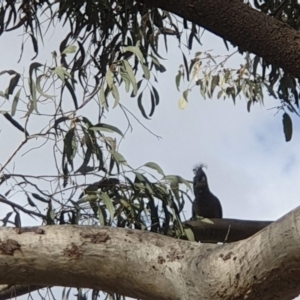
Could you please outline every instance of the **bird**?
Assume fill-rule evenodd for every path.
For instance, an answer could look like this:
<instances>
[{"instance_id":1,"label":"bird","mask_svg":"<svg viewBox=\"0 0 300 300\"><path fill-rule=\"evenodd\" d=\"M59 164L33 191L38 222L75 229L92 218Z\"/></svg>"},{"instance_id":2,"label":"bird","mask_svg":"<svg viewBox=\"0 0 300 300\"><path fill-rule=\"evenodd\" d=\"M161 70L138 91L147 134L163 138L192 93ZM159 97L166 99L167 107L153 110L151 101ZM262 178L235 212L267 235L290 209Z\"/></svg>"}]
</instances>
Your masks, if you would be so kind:
<instances>
[{"instance_id":1,"label":"bird","mask_svg":"<svg viewBox=\"0 0 300 300\"><path fill-rule=\"evenodd\" d=\"M202 164L194 168L195 175L193 181L193 185L195 198L192 205L192 220L200 216L206 218L222 218L222 207L220 202L218 198L213 194L211 192L208 185L207 177L203 169L206 166Z\"/></svg>"}]
</instances>

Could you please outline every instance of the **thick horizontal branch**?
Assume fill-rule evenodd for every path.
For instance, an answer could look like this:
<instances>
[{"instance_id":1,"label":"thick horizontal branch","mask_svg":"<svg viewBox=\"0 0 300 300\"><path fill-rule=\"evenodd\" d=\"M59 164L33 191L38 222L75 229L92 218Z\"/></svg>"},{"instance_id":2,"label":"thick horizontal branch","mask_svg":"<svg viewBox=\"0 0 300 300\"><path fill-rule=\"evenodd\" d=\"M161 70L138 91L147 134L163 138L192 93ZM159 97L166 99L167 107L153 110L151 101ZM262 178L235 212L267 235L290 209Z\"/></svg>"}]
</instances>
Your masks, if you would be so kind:
<instances>
[{"instance_id":1,"label":"thick horizontal branch","mask_svg":"<svg viewBox=\"0 0 300 300\"><path fill-rule=\"evenodd\" d=\"M227 242L225 243L232 242L248 238L265 227L272 223L268 221L252 221L229 219L212 219L213 224L201 220L195 221L191 221L185 222L185 226L192 228L195 235L195 240L208 243ZM38 289L44 288L43 286L39 286L33 285L29 286L23 285L4 285L0 287L0 300L4 300L23 295Z\"/></svg>"},{"instance_id":2,"label":"thick horizontal branch","mask_svg":"<svg viewBox=\"0 0 300 300\"><path fill-rule=\"evenodd\" d=\"M288 25L272 17L253 9L239 0L172 0L168 1L162 0L144 0L144 2L151 6L160 8L173 13L200 26L217 35L229 41L245 50L264 58L267 62L282 68L294 76L300 79L300 33Z\"/></svg>"},{"instance_id":3,"label":"thick horizontal branch","mask_svg":"<svg viewBox=\"0 0 300 300\"><path fill-rule=\"evenodd\" d=\"M186 283L181 268L186 253L196 248L207 249L215 246L204 246L144 231L91 226L48 226L36 228L0 228L0 257L1 261L0 274L0 284L83 287L118 293L141 299L183 299L183 293L186 289Z\"/></svg>"},{"instance_id":4,"label":"thick horizontal branch","mask_svg":"<svg viewBox=\"0 0 300 300\"><path fill-rule=\"evenodd\" d=\"M175 239L165 236L140 230L91 226L73 226L69 225L26 228L0 228L0 284L82 287L113 292L141 299L195 299L234 300L248 298L246 300L291 299L300 293L300 253L299 249L300 229L300 207L293 211L249 238L238 242L222 245L203 244Z\"/></svg>"}]
</instances>

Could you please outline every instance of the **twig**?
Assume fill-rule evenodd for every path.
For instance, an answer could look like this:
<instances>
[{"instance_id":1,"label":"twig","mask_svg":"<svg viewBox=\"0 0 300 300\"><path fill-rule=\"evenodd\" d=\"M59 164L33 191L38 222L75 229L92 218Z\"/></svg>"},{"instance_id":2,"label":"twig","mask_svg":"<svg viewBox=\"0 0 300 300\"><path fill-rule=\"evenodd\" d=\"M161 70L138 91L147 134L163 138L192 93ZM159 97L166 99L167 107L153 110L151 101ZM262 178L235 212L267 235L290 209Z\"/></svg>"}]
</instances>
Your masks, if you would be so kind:
<instances>
[{"instance_id":1,"label":"twig","mask_svg":"<svg viewBox=\"0 0 300 300\"><path fill-rule=\"evenodd\" d=\"M162 138L162 137L157 135L144 125L130 110L123 105L121 104L119 104L119 105L123 111L125 111L125 110L132 115L133 118L145 129L153 135L158 139ZM126 116L126 113L124 112L125 114Z\"/></svg>"},{"instance_id":2,"label":"twig","mask_svg":"<svg viewBox=\"0 0 300 300\"><path fill-rule=\"evenodd\" d=\"M25 208L6 199L2 196L0 196L0 202L3 203L4 203L13 207L13 208L17 208L21 211L25 213L30 215L34 215L43 219L44 220L46 220L46 216L43 215L39 213L29 210L25 209Z\"/></svg>"},{"instance_id":3,"label":"twig","mask_svg":"<svg viewBox=\"0 0 300 300\"><path fill-rule=\"evenodd\" d=\"M13 153L9 158L5 164L4 164L0 170L0 173L4 170L9 163L17 153L23 146L28 140L26 137L24 141L22 141L22 142Z\"/></svg>"}]
</instances>

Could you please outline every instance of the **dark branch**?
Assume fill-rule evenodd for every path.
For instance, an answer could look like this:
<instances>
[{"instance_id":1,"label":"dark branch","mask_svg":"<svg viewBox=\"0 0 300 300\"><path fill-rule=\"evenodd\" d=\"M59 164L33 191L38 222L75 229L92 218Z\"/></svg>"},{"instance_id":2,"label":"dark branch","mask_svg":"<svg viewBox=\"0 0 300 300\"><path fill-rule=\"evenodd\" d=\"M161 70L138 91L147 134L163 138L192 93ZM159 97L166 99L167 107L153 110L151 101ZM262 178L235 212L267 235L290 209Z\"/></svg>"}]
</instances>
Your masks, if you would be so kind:
<instances>
[{"instance_id":1,"label":"dark branch","mask_svg":"<svg viewBox=\"0 0 300 300\"><path fill-rule=\"evenodd\" d=\"M193 221L188 221L183 224L192 229L195 236L195 240L207 243L215 243L220 242L229 243L237 241L248 238L272 223L272 221L251 221L247 220L227 219L210 219L213 223L205 221L209 219L205 219L201 220Z\"/></svg>"}]
</instances>

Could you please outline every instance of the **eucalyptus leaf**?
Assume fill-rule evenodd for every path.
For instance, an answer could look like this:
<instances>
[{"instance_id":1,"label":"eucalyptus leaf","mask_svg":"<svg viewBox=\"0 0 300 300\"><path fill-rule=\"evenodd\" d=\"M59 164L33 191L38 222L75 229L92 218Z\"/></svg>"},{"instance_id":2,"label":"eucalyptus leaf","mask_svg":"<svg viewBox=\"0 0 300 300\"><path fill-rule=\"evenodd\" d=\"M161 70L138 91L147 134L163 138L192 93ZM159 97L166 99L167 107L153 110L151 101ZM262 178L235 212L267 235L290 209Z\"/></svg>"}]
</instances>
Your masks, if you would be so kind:
<instances>
[{"instance_id":1,"label":"eucalyptus leaf","mask_svg":"<svg viewBox=\"0 0 300 300\"><path fill-rule=\"evenodd\" d=\"M64 49L62 53L63 54L68 54L75 53L77 49L76 45L70 45Z\"/></svg>"},{"instance_id":2,"label":"eucalyptus leaf","mask_svg":"<svg viewBox=\"0 0 300 300\"><path fill-rule=\"evenodd\" d=\"M289 115L285 112L283 115L283 126L285 138L286 142L289 142L291 140L293 132L293 128L292 121Z\"/></svg>"},{"instance_id":3,"label":"eucalyptus leaf","mask_svg":"<svg viewBox=\"0 0 300 300\"><path fill-rule=\"evenodd\" d=\"M151 168L155 170L160 174L163 176L165 176L164 172L163 171L159 165L153 162L149 162L144 165L145 166Z\"/></svg>"},{"instance_id":4,"label":"eucalyptus leaf","mask_svg":"<svg viewBox=\"0 0 300 300\"><path fill-rule=\"evenodd\" d=\"M143 62L144 58L142 53L140 49L136 46L126 46L128 47L124 47L123 50L125 52L129 51L130 52L134 53L139 59L141 63Z\"/></svg>"},{"instance_id":5,"label":"eucalyptus leaf","mask_svg":"<svg viewBox=\"0 0 300 300\"><path fill-rule=\"evenodd\" d=\"M115 132L119 134L123 137L124 137L123 133L116 127L108 124L103 123L99 123L95 125L94 126L89 128L90 130L99 131Z\"/></svg>"},{"instance_id":6,"label":"eucalyptus leaf","mask_svg":"<svg viewBox=\"0 0 300 300\"><path fill-rule=\"evenodd\" d=\"M104 202L106 207L110 214L111 219L113 219L115 213L115 209L111 199L108 195L107 193L101 193L100 197L103 201Z\"/></svg>"},{"instance_id":7,"label":"eucalyptus leaf","mask_svg":"<svg viewBox=\"0 0 300 300\"><path fill-rule=\"evenodd\" d=\"M21 91L21 87L16 94L13 101L11 111L11 116L14 116L15 114L19 99Z\"/></svg>"}]
</instances>

